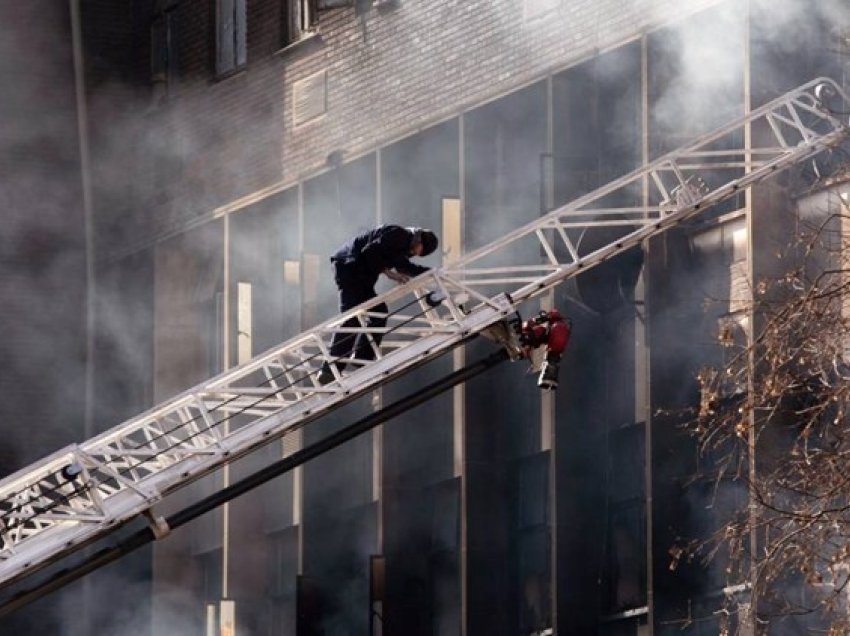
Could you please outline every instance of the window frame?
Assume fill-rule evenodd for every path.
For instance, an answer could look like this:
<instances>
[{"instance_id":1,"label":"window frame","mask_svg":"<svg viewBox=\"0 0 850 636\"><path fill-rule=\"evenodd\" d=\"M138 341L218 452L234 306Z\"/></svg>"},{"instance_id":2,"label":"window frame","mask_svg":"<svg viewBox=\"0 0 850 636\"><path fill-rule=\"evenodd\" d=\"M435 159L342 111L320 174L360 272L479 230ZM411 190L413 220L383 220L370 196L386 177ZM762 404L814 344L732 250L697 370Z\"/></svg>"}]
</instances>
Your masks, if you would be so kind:
<instances>
[{"instance_id":1,"label":"window frame","mask_svg":"<svg viewBox=\"0 0 850 636\"><path fill-rule=\"evenodd\" d=\"M224 77L240 71L247 65L247 0L215 0L215 73L217 77Z\"/></svg>"},{"instance_id":2,"label":"window frame","mask_svg":"<svg viewBox=\"0 0 850 636\"><path fill-rule=\"evenodd\" d=\"M355 0L282 0L282 48L285 49L316 36L320 16L322 12L334 9L355 6ZM357 0L358 6L363 0ZM368 0L370 4L373 0Z\"/></svg>"},{"instance_id":3,"label":"window frame","mask_svg":"<svg viewBox=\"0 0 850 636\"><path fill-rule=\"evenodd\" d=\"M160 96L168 97L176 85L178 77L178 72L175 35L176 28L173 8L161 11L154 16L150 24L150 80L155 97Z\"/></svg>"},{"instance_id":4,"label":"window frame","mask_svg":"<svg viewBox=\"0 0 850 636\"><path fill-rule=\"evenodd\" d=\"M318 21L318 4L316 0L282 0L282 46L285 48L315 35L315 28Z\"/></svg>"}]
</instances>

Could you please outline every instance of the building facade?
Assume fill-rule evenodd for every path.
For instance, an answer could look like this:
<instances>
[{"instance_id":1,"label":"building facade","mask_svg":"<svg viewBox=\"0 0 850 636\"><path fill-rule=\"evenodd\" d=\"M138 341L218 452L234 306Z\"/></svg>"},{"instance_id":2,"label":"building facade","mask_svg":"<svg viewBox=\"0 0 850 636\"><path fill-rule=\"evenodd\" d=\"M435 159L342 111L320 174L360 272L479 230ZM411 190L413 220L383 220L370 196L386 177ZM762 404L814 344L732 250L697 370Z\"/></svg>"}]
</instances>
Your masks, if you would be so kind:
<instances>
[{"instance_id":1,"label":"building facade","mask_svg":"<svg viewBox=\"0 0 850 636\"><path fill-rule=\"evenodd\" d=\"M841 3L732 1L398 0L128 0L104 2L82 2L96 245L95 429L102 430L337 313L328 255L354 232L384 222L433 227L443 238L434 266L474 249L820 74L844 81L847 14ZM558 393L542 395L517 364L497 369L250 493L173 534L127 566L97 574L84 594L91 621L115 633L222 634L235 615L236 634L597 634L615 636L720 633L723 589L733 585L718 564L669 566L671 548L717 523L706 487L689 485L701 462L675 413L696 401L695 369L724 355L715 338L727 324L746 331L753 320L744 310L752 282L777 271L771 256L794 215L789 196L803 177L795 173L743 194L692 224L674 230L558 288L546 300L574 318L574 336ZM481 356L493 346L483 340L464 347L185 489L163 509L183 506ZM728 507L747 500L736 484L724 484L720 499ZM93 608L98 594L114 599L118 612ZM579 240L603 245L605 234L589 232Z\"/></svg>"},{"instance_id":2,"label":"building facade","mask_svg":"<svg viewBox=\"0 0 850 636\"><path fill-rule=\"evenodd\" d=\"M72 20L68 4L38 1L19 6L10 4L0 7L0 79L3 85L0 101L0 145L2 224L0 243L0 324L4 333L0 350L4 362L0 380L0 417L3 423L3 442L0 451L0 471L4 476L85 435L86 289L85 207L81 180ZM60 595L32 606L30 613L47 633L58 628L59 619L51 617L50 606L66 606L67 596ZM26 633L27 616L5 618L4 629Z\"/></svg>"}]
</instances>

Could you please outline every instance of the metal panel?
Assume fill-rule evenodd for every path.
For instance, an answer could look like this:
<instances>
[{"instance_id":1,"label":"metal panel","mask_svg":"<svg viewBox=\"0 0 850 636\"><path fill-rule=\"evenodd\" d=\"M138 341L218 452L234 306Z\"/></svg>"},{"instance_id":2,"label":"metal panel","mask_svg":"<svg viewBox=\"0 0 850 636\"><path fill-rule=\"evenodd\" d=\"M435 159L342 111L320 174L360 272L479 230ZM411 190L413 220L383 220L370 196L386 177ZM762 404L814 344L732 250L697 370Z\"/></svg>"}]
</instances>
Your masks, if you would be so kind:
<instances>
[{"instance_id":1,"label":"metal panel","mask_svg":"<svg viewBox=\"0 0 850 636\"><path fill-rule=\"evenodd\" d=\"M220 601L220 614L219 618L220 636L236 636L236 612L235 601L230 599L224 599Z\"/></svg>"},{"instance_id":2,"label":"metal panel","mask_svg":"<svg viewBox=\"0 0 850 636\"><path fill-rule=\"evenodd\" d=\"M298 81L293 84L293 119L295 127L318 117L326 112L326 88L327 74L324 70Z\"/></svg>"},{"instance_id":3,"label":"metal panel","mask_svg":"<svg viewBox=\"0 0 850 636\"><path fill-rule=\"evenodd\" d=\"M252 284L244 282L237 282L237 363L242 364L249 361L252 357L253 345L252 289Z\"/></svg>"}]
</instances>

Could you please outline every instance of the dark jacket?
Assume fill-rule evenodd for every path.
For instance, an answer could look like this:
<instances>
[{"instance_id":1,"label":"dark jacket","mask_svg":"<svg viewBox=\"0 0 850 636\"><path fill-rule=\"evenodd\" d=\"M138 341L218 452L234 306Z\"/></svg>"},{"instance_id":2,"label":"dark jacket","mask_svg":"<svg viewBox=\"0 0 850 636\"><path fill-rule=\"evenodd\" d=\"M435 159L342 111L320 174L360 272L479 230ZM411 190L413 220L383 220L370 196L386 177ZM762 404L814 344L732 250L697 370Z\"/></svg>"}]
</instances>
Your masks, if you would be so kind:
<instances>
[{"instance_id":1,"label":"dark jacket","mask_svg":"<svg viewBox=\"0 0 850 636\"><path fill-rule=\"evenodd\" d=\"M414 277L429 270L429 268L412 263L409 258L413 233L406 228L395 225L382 225L357 236L332 255L331 260L340 265L352 268L358 275L369 281L375 281L385 269L393 269L408 276Z\"/></svg>"}]
</instances>

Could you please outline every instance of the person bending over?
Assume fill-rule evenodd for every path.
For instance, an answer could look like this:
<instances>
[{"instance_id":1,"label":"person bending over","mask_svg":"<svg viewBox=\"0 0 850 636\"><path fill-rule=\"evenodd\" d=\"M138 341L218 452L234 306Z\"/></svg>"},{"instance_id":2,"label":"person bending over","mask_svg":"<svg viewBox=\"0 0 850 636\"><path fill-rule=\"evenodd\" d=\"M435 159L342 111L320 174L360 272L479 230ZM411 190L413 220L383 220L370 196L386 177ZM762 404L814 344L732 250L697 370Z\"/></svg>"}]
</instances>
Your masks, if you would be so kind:
<instances>
[{"instance_id":1,"label":"person bending over","mask_svg":"<svg viewBox=\"0 0 850 636\"><path fill-rule=\"evenodd\" d=\"M435 233L431 230L414 227L407 228L396 225L382 225L354 237L331 256L334 270L334 279L339 292L339 308L342 313L376 296L375 286L380 275L384 274L400 284L430 269L411 262L410 257L425 257L437 249L439 242ZM333 336L330 353L340 371L346 366L344 360L353 353L356 359L369 360L375 356L366 334L338 333ZM386 325L388 308L384 302L370 309L377 315L369 317L367 328L381 328ZM330 364L326 362L319 373L318 382L323 385L335 380ZM342 324L343 328L357 327L360 323L357 318L352 318ZM381 334L371 334L376 347L380 345Z\"/></svg>"}]
</instances>

